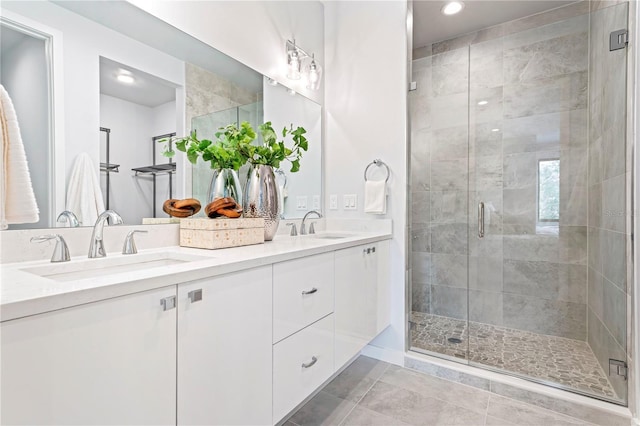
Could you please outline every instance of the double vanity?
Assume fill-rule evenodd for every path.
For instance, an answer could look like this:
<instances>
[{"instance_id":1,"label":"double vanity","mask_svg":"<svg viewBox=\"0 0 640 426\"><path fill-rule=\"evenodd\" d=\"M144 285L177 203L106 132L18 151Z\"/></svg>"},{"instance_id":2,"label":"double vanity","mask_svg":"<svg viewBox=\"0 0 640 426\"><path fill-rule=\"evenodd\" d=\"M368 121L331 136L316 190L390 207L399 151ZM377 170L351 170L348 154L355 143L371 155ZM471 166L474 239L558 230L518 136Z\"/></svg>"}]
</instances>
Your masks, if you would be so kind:
<instances>
[{"instance_id":1,"label":"double vanity","mask_svg":"<svg viewBox=\"0 0 640 426\"><path fill-rule=\"evenodd\" d=\"M355 357L365 345L389 325L390 293L389 264L390 227L382 220L376 230L323 232L313 235L292 237L280 235L267 244L210 251L173 246L142 250L133 256L110 253L103 259L74 258L69 262L56 264L44 261L3 264L1 318L2 424L277 424Z\"/></svg>"}]
</instances>

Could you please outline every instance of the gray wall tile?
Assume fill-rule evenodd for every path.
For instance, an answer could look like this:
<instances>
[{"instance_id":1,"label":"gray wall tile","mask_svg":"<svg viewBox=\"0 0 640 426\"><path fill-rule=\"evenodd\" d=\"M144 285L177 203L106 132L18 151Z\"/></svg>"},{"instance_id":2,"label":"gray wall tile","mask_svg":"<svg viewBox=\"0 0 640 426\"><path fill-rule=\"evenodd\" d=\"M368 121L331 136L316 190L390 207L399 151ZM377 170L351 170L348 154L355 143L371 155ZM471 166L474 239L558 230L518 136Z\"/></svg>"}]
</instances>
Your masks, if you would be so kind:
<instances>
[{"instance_id":1,"label":"gray wall tile","mask_svg":"<svg viewBox=\"0 0 640 426\"><path fill-rule=\"evenodd\" d=\"M431 312L432 314L444 316L461 319L467 319L467 292L466 288L457 288L445 286L437 286L431 285Z\"/></svg>"},{"instance_id":2,"label":"gray wall tile","mask_svg":"<svg viewBox=\"0 0 640 426\"><path fill-rule=\"evenodd\" d=\"M586 304L587 294L587 267L582 265L561 264L553 262L542 262L511 260L504 260L504 292L559 301L571 302L581 304Z\"/></svg>"},{"instance_id":3,"label":"gray wall tile","mask_svg":"<svg viewBox=\"0 0 640 426\"><path fill-rule=\"evenodd\" d=\"M533 297L505 293L503 297L503 317L505 326L518 329L581 340L586 340L586 320L585 305L569 302L555 301Z\"/></svg>"}]
</instances>

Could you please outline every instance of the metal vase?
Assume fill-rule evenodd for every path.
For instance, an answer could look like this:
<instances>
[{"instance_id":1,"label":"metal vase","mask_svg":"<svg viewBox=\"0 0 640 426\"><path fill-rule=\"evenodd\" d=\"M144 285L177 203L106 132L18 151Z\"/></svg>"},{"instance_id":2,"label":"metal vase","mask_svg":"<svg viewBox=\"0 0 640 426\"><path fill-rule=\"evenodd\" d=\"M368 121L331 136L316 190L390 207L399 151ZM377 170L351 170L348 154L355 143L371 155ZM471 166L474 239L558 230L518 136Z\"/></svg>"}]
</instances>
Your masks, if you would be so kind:
<instances>
[{"instance_id":1,"label":"metal vase","mask_svg":"<svg viewBox=\"0 0 640 426\"><path fill-rule=\"evenodd\" d=\"M248 177L244 193L243 205L244 217L257 217L264 218L265 222L265 241L271 241L276 234L279 224L282 207L279 198L278 187L273 168L265 165L252 165L249 170Z\"/></svg>"},{"instance_id":2,"label":"metal vase","mask_svg":"<svg viewBox=\"0 0 640 426\"><path fill-rule=\"evenodd\" d=\"M242 201L242 191L239 177L236 171L232 169L215 169L211 181L208 192L207 204L211 202L216 198L229 197L233 198L236 202L241 203Z\"/></svg>"}]
</instances>

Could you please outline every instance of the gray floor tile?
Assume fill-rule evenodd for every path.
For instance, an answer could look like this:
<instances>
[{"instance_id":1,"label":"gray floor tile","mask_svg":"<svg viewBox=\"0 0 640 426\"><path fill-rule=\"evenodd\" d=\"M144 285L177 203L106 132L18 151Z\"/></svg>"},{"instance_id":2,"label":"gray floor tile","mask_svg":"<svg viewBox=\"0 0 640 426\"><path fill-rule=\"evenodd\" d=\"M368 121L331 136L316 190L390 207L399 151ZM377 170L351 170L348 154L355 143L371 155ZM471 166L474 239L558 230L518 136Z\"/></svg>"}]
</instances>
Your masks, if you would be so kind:
<instances>
[{"instance_id":1,"label":"gray floor tile","mask_svg":"<svg viewBox=\"0 0 640 426\"><path fill-rule=\"evenodd\" d=\"M484 421L484 415L446 402L379 381L374 386L365 396L360 403L361 406L401 421L415 425L482 425Z\"/></svg>"},{"instance_id":2,"label":"gray floor tile","mask_svg":"<svg viewBox=\"0 0 640 426\"><path fill-rule=\"evenodd\" d=\"M547 426L551 425L564 426L583 425L587 424L577 419L560 415L550 411L538 408L534 406L499 396L491 395L487 412L488 417L494 418L497 421L503 421L512 422L509 424L524 425L530 425L534 426L543 425Z\"/></svg>"},{"instance_id":3,"label":"gray floor tile","mask_svg":"<svg viewBox=\"0 0 640 426\"><path fill-rule=\"evenodd\" d=\"M481 413L485 413L486 411L490 393L472 387L456 383L417 372L394 366L390 366L380 379L383 382L415 392L425 396L435 398Z\"/></svg>"},{"instance_id":4,"label":"gray floor tile","mask_svg":"<svg viewBox=\"0 0 640 426\"><path fill-rule=\"evenodd\" d=\"M355 405L353 402L342 399L321 391L294 414L289 420L297 425L301 426L338 425L349 413Z\"/></svg>"},{"instance_id":5,"label":"gray floor tile","mask_svg":"<svg viewBox=\"0 0 640 426\"><path fill-rule=\"evenodd\" d=\"M385 372L389 364L375 359L364 356L360 356L356 360L325 387L323 391L340 398L355 402L358 402L373 385L378 378Z\"/></svg>"},{"instance_id":6,"label":"gray floor tile","mask_svg":"<svg viewBox=\"0 0 640 426\"><path fill-rule=\"evenodd\" d=\"M357 405L344 421L341 426L404 426L409 424L398 420Z\"/></svg>"}]
</instances>

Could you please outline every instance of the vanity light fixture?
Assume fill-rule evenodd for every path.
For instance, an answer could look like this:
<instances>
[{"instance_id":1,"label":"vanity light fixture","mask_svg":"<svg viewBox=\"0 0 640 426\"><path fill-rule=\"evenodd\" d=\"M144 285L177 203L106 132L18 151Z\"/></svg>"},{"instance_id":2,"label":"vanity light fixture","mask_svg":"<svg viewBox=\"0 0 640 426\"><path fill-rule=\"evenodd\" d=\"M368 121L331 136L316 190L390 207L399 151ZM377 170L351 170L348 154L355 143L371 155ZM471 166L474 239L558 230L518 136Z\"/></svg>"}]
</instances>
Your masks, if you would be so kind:
<instances>
[{"instance_id":1,"label":"vanity light fixture","mask_svg":"<svg viewBox=\"0 0 640 426\"><path fill-rule=\"evenodd\" d=\"M448 16L454 15L460 12L464 9L464 3L461 1L450 1L443 6L441 10L441 14Z\"/></svg>"},{"instance_id":2,"label":"vanity light fixture","mask_svg":"<svg viewBox=\"0 0 640 426\"><path fill-rule=\"evenodd\" d=\"M322 72L322 68L316 63L315 58L313 53L312 55L312 60L307 68L308 76L308 81L307 88L311 90L317 91L319 89Z\"/></svg>"},{"instance_id":3,"label":"vanity light fixture","mask_svg":"<svg viewBox=\"0 0 640 426\"><path fill-rule=\"evenodd\" d=\"M294 39L293 41L289 40L286 41L287 69L287 78L294 80L300 80L302 77L302 66L304 61L310 59L310 63L304 68L304 73L307 80L307 88L313 90L318 90L320 86L322 71L321 66L317 63L313 54L309 54L296 44Z\"/></svg>"}]
</instances>

